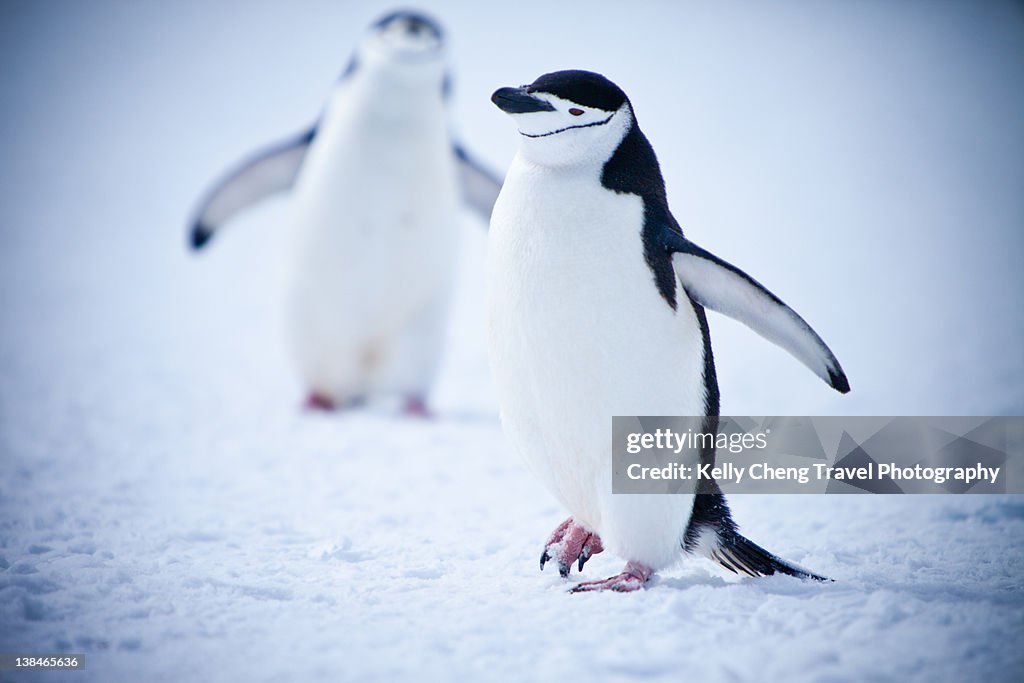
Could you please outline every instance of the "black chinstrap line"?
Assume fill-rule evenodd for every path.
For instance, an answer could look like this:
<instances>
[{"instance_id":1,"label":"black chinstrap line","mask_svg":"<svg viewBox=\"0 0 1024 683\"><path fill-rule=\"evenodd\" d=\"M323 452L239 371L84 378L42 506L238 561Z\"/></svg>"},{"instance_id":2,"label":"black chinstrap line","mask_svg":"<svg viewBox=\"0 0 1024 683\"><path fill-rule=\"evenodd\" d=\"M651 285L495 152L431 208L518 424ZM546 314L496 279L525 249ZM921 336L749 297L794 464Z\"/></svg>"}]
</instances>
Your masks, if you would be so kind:
<instances>
[{"instance_id":1,"label":"black chinstrap line","mask_svg":"<svg viewBox=\"0 0 1024 683\"><path fill-rule=\"evenodd\" d=\"M532 138L537 138L549 136L561 133L569 130L583 128L598 126L608 124L615 114L614 112L605 119L606 120L593 122L585 124L570 126L564 128L541 134L527 134L520 131L521 135Z\"/></svg>"}]
</instances>

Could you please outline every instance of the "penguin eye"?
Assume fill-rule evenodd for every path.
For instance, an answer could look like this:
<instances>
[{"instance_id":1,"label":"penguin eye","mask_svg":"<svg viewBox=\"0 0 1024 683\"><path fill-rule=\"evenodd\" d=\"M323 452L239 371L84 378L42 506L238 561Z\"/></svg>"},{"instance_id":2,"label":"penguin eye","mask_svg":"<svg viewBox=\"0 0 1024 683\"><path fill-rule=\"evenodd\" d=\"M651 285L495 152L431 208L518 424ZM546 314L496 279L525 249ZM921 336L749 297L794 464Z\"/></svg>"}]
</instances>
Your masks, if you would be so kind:
<instances>
[{"instance_id":1,"label":"penguin eye","mask_svg":"<svg viewBox=\"0 0 1024 683\"><path fill-rule=\"evenodd\" d=\"M579 116L585 113L584 112L584 111L580 109L576 108L570 108L568 111L571 115L575 116Z\"/></svg>"}]
</instances>

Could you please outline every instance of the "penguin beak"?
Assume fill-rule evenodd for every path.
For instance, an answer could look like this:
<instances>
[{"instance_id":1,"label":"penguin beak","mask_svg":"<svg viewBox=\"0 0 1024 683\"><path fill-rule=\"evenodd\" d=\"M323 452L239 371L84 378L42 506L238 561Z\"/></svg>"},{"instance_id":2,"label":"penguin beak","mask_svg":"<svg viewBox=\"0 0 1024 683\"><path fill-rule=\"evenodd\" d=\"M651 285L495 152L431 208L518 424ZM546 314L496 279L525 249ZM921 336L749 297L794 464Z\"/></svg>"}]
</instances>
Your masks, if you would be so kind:
<instances>
[{"instance_id":1,"label":"penguin beak","mask_svg":"<svg viewBox=\"0 0 1024 683\"><path fill-rule=\"evenodd\" d=\"M499 89L492 94L491 101L504 112L511 114L516 114L545 111L554 111L555 109L550 103L535 97L529 93L523 87L517 88L505 87Z\"/></svg>"}]
</instances>

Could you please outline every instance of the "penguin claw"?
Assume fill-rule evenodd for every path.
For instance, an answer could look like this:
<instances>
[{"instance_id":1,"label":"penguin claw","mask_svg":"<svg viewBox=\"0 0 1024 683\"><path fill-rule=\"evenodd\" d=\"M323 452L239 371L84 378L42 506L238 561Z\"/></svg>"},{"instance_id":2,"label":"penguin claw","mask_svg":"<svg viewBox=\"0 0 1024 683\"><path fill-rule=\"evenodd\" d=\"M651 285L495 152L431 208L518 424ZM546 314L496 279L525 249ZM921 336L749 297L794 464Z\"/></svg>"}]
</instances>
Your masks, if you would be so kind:
<instances>
[{"instance_id":1,"label":"penguin claw","mask_svg":"<svg viewBox=\"0 0 1024 683\"><path fill-rule=\"evenodd\" d=\"M578 570L582 571L585 563L594 555L603 551L604 549L599 536L596 534L590 534L582 546L578 560Z\"/></svg>"},{"instance_id":2,"label":"penguin claw","mask_svg":"<svg viewBox=\"0 0 1024 683\"><path fill-rule=\"evenodd\" d=\"M569 593L595 592L607 590L618 592L630 592L642 589L654 573L650 567L634 562L629 562L620 574L602 580L579 583L571 589Z\"/></svg>"},{"instance_id":3,"label":"penguin claw","mask_svg":"<svg viewBox=\"0 0 1024 683\"><path fill-rule=\"evenodd\" d=\"M592 553L589 545L584 545L578 559L578 571L582 572L584 566L587 560L591 557Z\"/></svg>"},{"instance_id":4,"label":"penguin claw","mask_svg":"<svg viewBox=\"0 0 1024 683\"><path fill-rule=\"evenodd\" d=\"M565 579L569 576L573 564L577 563L578 568L581 572L584 565L593 555L604 550L598 535L587 530L582 526L578 524L570 517L561 524L549 537L540 558L540 567L542 571L546 563L551 560L556 560L560 576Z\"/></svg>"}]
</instances>

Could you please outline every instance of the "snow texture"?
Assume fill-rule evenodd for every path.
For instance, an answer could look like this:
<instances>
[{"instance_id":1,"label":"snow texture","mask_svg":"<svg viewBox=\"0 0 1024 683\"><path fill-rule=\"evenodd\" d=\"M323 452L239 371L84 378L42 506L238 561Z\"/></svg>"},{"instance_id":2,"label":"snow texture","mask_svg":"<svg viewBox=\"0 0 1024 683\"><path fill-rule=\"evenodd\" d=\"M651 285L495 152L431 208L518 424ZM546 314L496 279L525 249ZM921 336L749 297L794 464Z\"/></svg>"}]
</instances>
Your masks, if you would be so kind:
<instances>
[{"instance_id":1,"label":"snow texture","mask_svg":"<svg viewBox=\"0 0 1024 683\"><path fill-rule=\"evenodd\" d=\"M734 515L753 541L837 581L825 585L784 578L738 579L704 561L686 561L639 594L568 595L556 571L536 569L543 540L565 515L508 450L498 425L483 346L483 230L466 214L459 300L434 421L401 420L386 404L334 417L302 413L280 326L287 201L272 202L241 217L198 258L184 250L188 212L207 182L243 153L309 123L364 26L388 8L374 3L6 3L0 7L0 299L0 652L86 652L85 672L0 673L0 681L674 680L1020 680L1024 666L1024 498L736 496ZM1024 407L1023 305L1024 130L1024 11L1013 3L750 3L556 4L526 0L501 6L448 2L431 6L452 36L455 129L471 151L501 169L515 152L512 125L487 101L491 91L562 67L601 70L626 89L663 164L673 210L693 240L757 277L809 321L836 352L854 387L849 397L836 395L792 359L735 323L711 317L726 414L1020 414ZM589 561L584 578L602 578L622 568L607 552Z\"/></svg>"}]
</instances>

